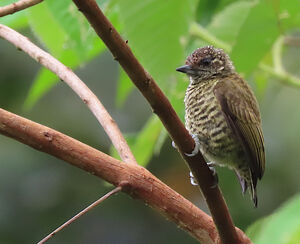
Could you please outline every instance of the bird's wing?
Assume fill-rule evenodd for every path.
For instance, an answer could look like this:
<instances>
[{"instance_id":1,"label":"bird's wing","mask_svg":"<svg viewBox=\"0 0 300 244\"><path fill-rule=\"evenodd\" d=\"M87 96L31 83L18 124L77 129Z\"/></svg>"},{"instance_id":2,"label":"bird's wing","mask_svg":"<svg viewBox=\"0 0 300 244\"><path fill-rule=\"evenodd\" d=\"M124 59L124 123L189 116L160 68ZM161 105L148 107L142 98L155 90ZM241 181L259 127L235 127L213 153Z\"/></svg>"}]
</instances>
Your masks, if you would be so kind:
<instances>
[{"instance_id":1,"label":"bird's wing","mask_svg":"<svg viewBox=\"0 0 300 244\"><path fill-rule=\"evenodd\" d=\"M257 178L261 179L263 175L265 167L265 163L264 140L262 132L260 115L257 102L248 84L240 77L233 76L220 80L216 85L214 89L214 93L219 102L228 124L232 129L237 138L239 139L249 160L249 164L252 174L253 184L256 186Z\"/></svg>"}]
</instances>

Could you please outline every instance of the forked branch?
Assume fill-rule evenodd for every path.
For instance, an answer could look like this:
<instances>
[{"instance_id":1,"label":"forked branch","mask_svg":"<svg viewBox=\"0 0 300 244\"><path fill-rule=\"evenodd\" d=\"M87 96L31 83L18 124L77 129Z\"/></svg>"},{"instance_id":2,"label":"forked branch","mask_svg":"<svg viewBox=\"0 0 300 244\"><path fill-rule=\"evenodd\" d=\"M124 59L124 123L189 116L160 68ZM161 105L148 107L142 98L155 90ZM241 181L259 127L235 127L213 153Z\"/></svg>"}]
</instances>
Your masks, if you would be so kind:
<instances>
[{"instance_id":1,"label":"forked branch","mask_svg":"<svg viewBox=\"0 0 300 244\"><path fill-rule=\"evenodd\" d=\"M223 197L220 191L219 187L211 187L215 184L213 177L200 152L194 157L190 157L185 156L184 152L191 152L194 147L194 141L182 123L166 97L149 74L145 70L133 54L127 43L121 37L114 27L104 15L94 0L72 0L86 17L96 32L103 41L134 83L152 107L153 111L157 114L177 146L183 158L184 158L197 180L205 198L209 208L223 244L232 244L241 243L235 230L234 225Z\"/></svg>"},{"instance_id":2,"label":"forked branch","mask_svg":"<svg viewBox=\"0 0 300 244\"><path fill-rule=\"evenodd\" d=\"M116 186L120 186L123 191L135 198L140 199L185 230L202 243L209 244L219 244L219 238L214 224L210 216L209 216L179 194L166 185L154 176L146 169L136 164L126 164L74 139L54 130L21 117L0 108L0 133L30 146L40 151L45 152L101 178ZM247 244L252 242L237 228L241 242Z\"/></svg>"},{"instance_id":3,"label":"forked branch","mask_svg":"<svg viewBox=\"0 0 300 244\"><path fill-rule=\"evenodd\" d=\"M120 156L123 161L129 163L137 163L128 145L116 123L110 115L96 96L74 72L69 68L64 65L48 53L44 51L31 42L28 38L13 30L6 26L0 24L0 37L8 41L14 45L20 50L24 51L26 53L38 62L51 71L55 74L71 88L82 100L88 107L92 112L102 126L114 145Z\"/></svg>"}]
</instances>

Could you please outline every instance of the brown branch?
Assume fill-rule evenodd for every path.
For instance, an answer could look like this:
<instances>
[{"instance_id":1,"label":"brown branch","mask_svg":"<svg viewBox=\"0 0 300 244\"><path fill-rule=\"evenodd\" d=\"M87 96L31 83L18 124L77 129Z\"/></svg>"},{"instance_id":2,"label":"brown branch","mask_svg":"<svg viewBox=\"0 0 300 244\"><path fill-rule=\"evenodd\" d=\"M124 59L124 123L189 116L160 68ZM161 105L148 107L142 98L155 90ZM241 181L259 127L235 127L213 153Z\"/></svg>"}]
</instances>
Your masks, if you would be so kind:
<instances>
[{"instance_id":1,"label":"brown branch","mask_svg":"<svg viewBox=\"0 0 300 244\"><path fill-rule=\"evenodd\" d=\"M120 187L116 187L116 188L112 190L90 205L77 214L62 225L56 229L40 241L39 240L38 244L43 244L55 235L60 231L72 223L80 217L85 214L92 209L111 196L121 191L123 189Z\"/></svg>"},{"instance_id":2,"label":"brown branch","mask_svg":"<svg viewBox=\"0 0 300 244\"><path fill-rule=\"evenodd\" d=\"M143 201L193 236L195 238L204 244L215 244L219 243L219 238L213 222L210 216L209 216L179 194L166 185L141 166L134 164L126 164L59 132L16 115L0 108L0 133L17 140L34 148L52 155L105 180L116 186L120 186L124 192ZM241 241L246 244L252 243L244 234L243 232L237 229Z\"/></svg>"},{"instance_id":3,"label":"brown branch","mask_svg":"<svg viewBox=\"0 0 300 244\"><path fill-rule=\"evenodd\" d=\"M97 119L102 126L114 145L120 156L123 161L129 163L137 163L126 141L116 123L110 115L96 96L74 72L49 54L41 49L31 42L28 38L13 30L6 26L0 24L0 36L14 45L20 50L24 51L26 53L38 62L51 71L55 74L71 88L82 100L88 107Z\"/></svg>"},{"instance_id":4,"label":"brown branch","mask_svg":"<svg viewBox=\"0 0 300 244\"><path fill-rule=\"evenodd\" d=\"M20 0L20 1L13 3L3 7L0 7L0 17L7 16L5 15L13 14L18 11L20 11L27 8L37 4L43 1L44 0Z\"/></svg>"},{"instance_id":5,"label":"brown branch","mask_svg":"<svg viewBox=\"0 0 300 244\"><path fill-rule=\"evenodd\" d=\"M122 38L110 22L104 15L94 0L72 0L86 17L99 36L110 50L113 55L123 68L134 83L150 104L153 110L159 117L177 146L182 156L185 160L196 178L200 186L209 208L223 244L231 244L240 243L227 207L223 197L218 186L213 189L214 180L212 175L201 154L199 153L194 157L186 157L184 152L191 152L194 147L194 141L182 123L168 100L150 75L144 69L133 54L128 45Z\"/></svg>"}]
</instances>

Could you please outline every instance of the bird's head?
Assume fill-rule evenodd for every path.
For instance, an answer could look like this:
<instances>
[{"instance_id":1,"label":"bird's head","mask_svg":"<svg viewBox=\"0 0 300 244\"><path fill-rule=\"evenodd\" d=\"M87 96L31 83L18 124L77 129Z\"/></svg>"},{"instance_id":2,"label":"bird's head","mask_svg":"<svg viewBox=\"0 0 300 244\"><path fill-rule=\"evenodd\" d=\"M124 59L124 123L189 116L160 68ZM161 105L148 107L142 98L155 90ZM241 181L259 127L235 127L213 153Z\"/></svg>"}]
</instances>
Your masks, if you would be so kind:
<instances>
[{"instance_id":1,"label":"bird's head","mask_svg":"<svg viewBox=\"0 0 300 244\"><path fill-rule=\"evenodd\" d=\"M221 49L214 48L213 46L208 46L196 49L186 60L186 65L180 67L175 70L185 73L190 77L192 83L197 83L203 80L211 79L225 76L229 74L235 72L234 67L228 55Z\"/></svg>"}]
</instances>

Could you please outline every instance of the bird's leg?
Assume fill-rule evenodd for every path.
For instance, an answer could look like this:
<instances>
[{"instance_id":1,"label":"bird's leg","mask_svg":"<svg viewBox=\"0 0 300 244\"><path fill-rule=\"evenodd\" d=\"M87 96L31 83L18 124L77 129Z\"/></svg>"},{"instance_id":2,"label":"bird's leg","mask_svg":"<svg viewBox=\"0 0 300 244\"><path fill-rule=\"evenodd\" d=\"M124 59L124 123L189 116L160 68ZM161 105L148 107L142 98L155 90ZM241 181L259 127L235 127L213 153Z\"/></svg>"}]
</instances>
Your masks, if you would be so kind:
<instances>
[{"instance_id":1,"label":"bird's leg","mask_svg":"<svg viewBox=\"0 0 300 244\"><path fill-rule=\"evenodd\" d=\"M207 164L210 170L211 171L214 178L214 183L212 187L213 188L215 188L218 184L218 176L215 168L216 164L213 162L208 162Z\"/></svg>"},{"instance_id":2,"label":"bird's leg","mask_svg":"<svg viewBox=\"0 0 300 244\"><path fill-rule=\"evenodd\" d=\"M194 139L195 145L195 146L192 152L190 153L185 153L186 156L191 157L195 156L200 150L200 142L199 137L195 134L191 134L192 138Z\"/></svg>"},{"instance_id":3,"label":"bird's leg","mask_svg":"<svg viewBox=\"0 0 300 244\"><path fill-rule=\"evenodd\" d=\"M215 188L218 184L218 176L216 170L214 166L215 166L217 165L213 162L208 162L207 164L212 173L212 174L214 178L214 183L211 187L211 188ZM192 172L190 172L190 181L192 185L198 185L196 178L194 177Z\"/></svg>"},{"instance_id":4,"label":"bird's leg","mask_svg":"<svg viewBox=\"0 0 300 244\"><path fill-rule=\"evenodd\" d=\"M195 186L199 184L197 182L195 178L196 177L194 177L192 172L190 172L189 176L190 174L190 180L191 184Z\"/></svg>"}]
</instances>

